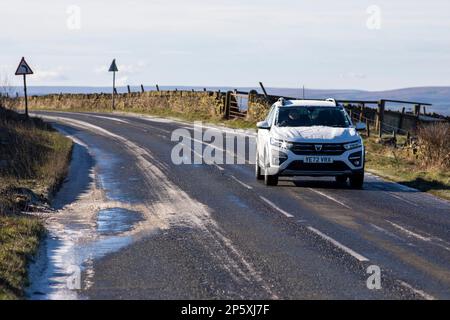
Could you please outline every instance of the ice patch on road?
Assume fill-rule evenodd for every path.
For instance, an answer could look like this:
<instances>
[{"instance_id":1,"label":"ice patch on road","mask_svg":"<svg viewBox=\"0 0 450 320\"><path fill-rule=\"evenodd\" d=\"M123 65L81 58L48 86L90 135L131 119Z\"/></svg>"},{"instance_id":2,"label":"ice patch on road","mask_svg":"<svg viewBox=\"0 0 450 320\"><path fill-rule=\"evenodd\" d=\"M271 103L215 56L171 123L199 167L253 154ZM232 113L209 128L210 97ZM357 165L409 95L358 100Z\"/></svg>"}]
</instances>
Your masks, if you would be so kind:
<instances>
[{"instance_id":1,"label":"ice patch on road","mask_svg":"<svg viewBox=\"0 0 450 320\"><path fill-rule=\"evenodd\" d=\"M78 270L88 277L82 278L82 288L88 288L91 284L91 279L95 273L92 264L94 260L125 247L133 242L136 233L146 230L147 234L159 227L158 222L150 219L143 220L138 213L149 216L146 205L111 200L107 197L97 170L88 167L82 160L89 156L86 146L78 143L74 145L73 158L68 179L55 199L55 205L59 208L56 212L41 214L46 220L48 235L40 249L39 255L29 269L31 284L26 291L27 297L31 299L83 299L78 290L72 290L67 282L73 275L74 270ZM82 175L88 175L88 183L82 178L82 184L78 181Z\"/></svg>"}]
</instances>

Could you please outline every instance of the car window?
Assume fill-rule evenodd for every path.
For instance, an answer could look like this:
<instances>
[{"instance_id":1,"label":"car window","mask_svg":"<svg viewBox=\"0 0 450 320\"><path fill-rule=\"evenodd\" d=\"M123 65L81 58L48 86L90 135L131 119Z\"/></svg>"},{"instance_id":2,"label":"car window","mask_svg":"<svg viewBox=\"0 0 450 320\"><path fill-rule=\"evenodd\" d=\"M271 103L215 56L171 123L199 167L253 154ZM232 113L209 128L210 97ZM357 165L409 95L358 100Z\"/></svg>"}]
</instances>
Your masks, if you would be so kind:
<instances>
[{"instance_id":1,"label":"car window","mask_svg":"<svg viewBox=\"0 0 450 320\"><path fill-rule=\"evenodd\" d=\"M343 108L337 107L310 107L294 107L280 108L277 121L277 126L284 127L299 127L318 126L341 127L349 127L351 124Z\"/></svg>"}]
</instances>

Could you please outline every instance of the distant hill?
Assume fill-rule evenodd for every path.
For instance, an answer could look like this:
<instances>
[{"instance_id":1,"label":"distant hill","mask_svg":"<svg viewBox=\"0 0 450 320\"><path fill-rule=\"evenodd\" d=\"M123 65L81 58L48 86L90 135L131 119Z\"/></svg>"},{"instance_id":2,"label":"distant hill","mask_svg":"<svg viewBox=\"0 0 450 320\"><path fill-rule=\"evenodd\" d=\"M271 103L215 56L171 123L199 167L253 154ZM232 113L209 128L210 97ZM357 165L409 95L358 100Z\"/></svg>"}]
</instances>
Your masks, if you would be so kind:
<instances>
[{"instance_id":1,"label":"distant hill","mask_svg":"<svg viewBox=\"0 0 450 320\"><path fill-rule=\"evenodd\" d=\"M402 100L426 103L430 103L434 105L427 108L427 112L434 112L448 116L450 116L450 87L418 87L416 88L408 88L385 91L372 91L350 90L329 90L307 89L306 92L306 98L325 98L329 97L337 99L362 100L378 100L383 99ZM301 90L272 88L267 89L268 93L274 95L299 97L302 95ZM392 109L401 105L391 105Z\"/></svg>"},{"instance_id":2,"label":"distant hill","mask_svg":"<svg viewBox=\"0 0 450 320\"><path fill-rule=\"evenodd\" d=\"M434 112L445 115L450 116L450 87L417 87L413 88L408 88L384 91L343 90L325 89L306 89L306 98L331 98L340 99L371 100L388 99L414 101L434 104L433 107L427 108L427 112ZM53 93L107 93L111 92L111 87L40 87L36 86L27 88L30 95L43 95ZM301 97L302 93L302 89L282 88L267 88L268 93L272 95L295 97ZM161 90L173 90L177 88L180 90L203 90L204 87L170 86L161 86ZM235 89L232 87L205 87L209 90L221 90L223 91ZM236 89L246 91L254 89L261 93L260 87L242 87ZM118 92L127 92L126 87L118 87ZM145 90L155 90L155 86L145 86ZM140 91L140 87L132 86L131 91Z\"/></svg>"}]
</instances>

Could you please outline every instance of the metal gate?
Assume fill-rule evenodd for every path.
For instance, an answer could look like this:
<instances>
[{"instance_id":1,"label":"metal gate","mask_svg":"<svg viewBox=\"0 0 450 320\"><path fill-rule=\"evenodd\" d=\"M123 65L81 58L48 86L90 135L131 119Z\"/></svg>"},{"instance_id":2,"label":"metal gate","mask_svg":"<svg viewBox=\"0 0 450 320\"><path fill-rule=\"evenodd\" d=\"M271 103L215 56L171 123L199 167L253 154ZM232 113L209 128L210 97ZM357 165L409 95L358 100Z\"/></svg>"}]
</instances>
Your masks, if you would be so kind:
<instances>
[{"instance_id":1,"label":"metal gate","mask_svg":"<svg viewBox=\"0 0 450 320\"><path fill-rule=\"evenodd\" d=\"M248 107L248 93L246 92L233 91L233 92L229 91L227 94L225 110L225 119L243 119L247 117Z\"/></svg>"}]
</instances>

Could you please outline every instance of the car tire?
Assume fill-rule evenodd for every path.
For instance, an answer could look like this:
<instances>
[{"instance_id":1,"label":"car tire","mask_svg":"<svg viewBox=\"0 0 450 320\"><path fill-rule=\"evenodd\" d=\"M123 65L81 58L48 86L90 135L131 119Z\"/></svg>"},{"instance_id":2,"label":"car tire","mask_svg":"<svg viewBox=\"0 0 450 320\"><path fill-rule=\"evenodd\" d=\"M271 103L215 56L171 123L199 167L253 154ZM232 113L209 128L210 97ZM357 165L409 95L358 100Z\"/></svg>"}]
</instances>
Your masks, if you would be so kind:
<instances>
[{"instance_id":1,"label":"car tire","mask_svg":"<svg viewBox=\"0 0 450 320\"><path fill-rule=\"evenodd\" d=\"M265 154L264 165L265 165L264 176L264 182L266 186L277 186L278 184L278 175L272 175L268 174L268 170L266 169L270 166L270 162L268 162L267 151L263 154Z\"/></svg>"},{"instance_id":2,"label":"car tire","mask_svg":"<svg viewBox=\"0 0 450 320\"><path fill-rule=\"evenodd\" d=\"M362 173L357 173L350 176L350 186L355 189L362 189L364 182L364 172Z\"/></svg>"},{"instance_id":3,"label":"car tire","mask_svg":"<svg viewBox=\"0 0 450 320\"><path fill-rule=\"evenodd\" d=\"M265 174L264 177L264 182L266 186L277 186L279 180L277 175L271 175Z\"/></svg>"},{"instance_id":4,"label":"car tire","mask_svg":"<svg viewBox=\"0 0 450 320\"><path fill-rule=\"evenodd\" d=\"M259 164L259 160L258 149L257 152L256 156L255 171L255 176L257 180L263 180L264 178L264 177L261 172L261 168Z\"/></svg>"},{"instance_id":5,"label":"car tire","mask_svg":"<svg viewBox=\"0 0 450 320\"><path fill-rule=\"evenodd\" d=\"M336 176L335 178L336 182L340 184L344 184L347 183L348 177L346 176Z\"/></svg>"}]
</instances>

